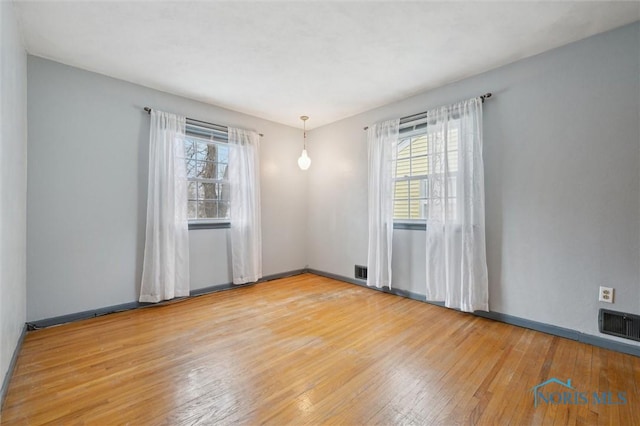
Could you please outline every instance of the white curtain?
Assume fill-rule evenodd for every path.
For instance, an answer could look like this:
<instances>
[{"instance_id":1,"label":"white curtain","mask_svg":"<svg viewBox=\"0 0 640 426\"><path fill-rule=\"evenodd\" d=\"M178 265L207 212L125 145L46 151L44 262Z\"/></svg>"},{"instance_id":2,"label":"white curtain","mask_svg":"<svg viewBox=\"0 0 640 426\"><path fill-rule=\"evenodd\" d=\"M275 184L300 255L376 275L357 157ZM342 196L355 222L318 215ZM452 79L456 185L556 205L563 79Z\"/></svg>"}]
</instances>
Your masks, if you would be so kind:
<instances>
[{"instance_id":1,"label":"white curtain","mask_svg":"<svg viewBox=\"0 0 640 426\"><path fill-rule=\"evenodd\" d=\"M482 149L482 102L479 97L447 107L443 107L428 111L427 122L428 154L428 168L426 211L426 249L427 300L444 301L445 306L468 312L479 310L488 311L488 284L486 260L484 202L484 183Z\"/></svg>"},{"instance_id":2,"label":"white curtain","mask_svg":"<svg viewBox=\"0 0 640 426\"><path fill-rule=\"evenodd\" d=\"M187 181L184 154L185 117L154 110L151 110L150 132L146 235L140 298L140 302L156 302L189 295L189 255L187 201Z\"/></svg>"},{"instance_id":3,"label":"white curtain","mask_svg":"<svg viewBox=\"0 0 640 426\"><path fill-rule=\"evenodd\" d=\"M368 130L368 226L369 230L368 251L368 266L367 285L378 287L392 286L392 272L391 268L392 254L393 220L393 187L392 162L396 154L399 132L399 119L373 124Z\"/></svg>"},{"instance_id":4,"label":"white curtain","mask_svg":"<svg viewBox=\"0 0 640 426\"><path fill-rule=\"evenodd\" d=\"M230 147L228 171L230 190L230 209L232 261L233 284L241 284L258 281L262 276L262 255L259 166L259 136L256 132L233 128L229 128L229 143Z\"/></svg>"}]
</instances>

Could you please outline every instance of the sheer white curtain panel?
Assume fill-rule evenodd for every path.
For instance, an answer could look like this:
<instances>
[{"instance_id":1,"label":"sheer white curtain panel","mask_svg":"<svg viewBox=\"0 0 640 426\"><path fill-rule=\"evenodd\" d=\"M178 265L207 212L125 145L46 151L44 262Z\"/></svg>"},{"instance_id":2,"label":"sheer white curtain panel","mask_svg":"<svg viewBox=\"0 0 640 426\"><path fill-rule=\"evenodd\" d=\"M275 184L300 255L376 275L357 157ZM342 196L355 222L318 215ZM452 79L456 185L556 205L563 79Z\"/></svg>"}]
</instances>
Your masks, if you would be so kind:
<instances>
[{"instance_id":1,"label":"sheer white curtain panel","mask_svg":"<svg viewBox=\"0 0 640 426\"><path fill-rule=\"evenodd\" d=\"M140 297L140 302L156 302L189 295L189 252L187 202L187 180L184 153L184 141L186 121L184 117L160 111L151 110L150 131L146 234Z\"/></svg>"},{"instance_id":2,"label":"sheer white curtain panel","mask_svg":"<svg viewBox=\"0 0 640 426\"><path fill-rule=\"evenodd\" d=\"M229 128L229 160L230 210L232 261L233 284L241 284L258 281L262 276L262 254L259 157L259 136L257 132L233 128Z\"/></svg>"},{"instance_id":3,"label":"sheer white curtain panel","mask_svg":"<svg viewBox=\"0 0 640 426\"><path fill-rule=\"evenodd\" d=\"M392 270L391 266L392 256L393 221L393 186L392 163L396 155L399 132L399 118L375 124L369 127L367 132L368 150L368 262L367 285L380 288L384 286L392 287Z\"/></svg>"},{"instance_id":4,"label":"sheer white curtain panel","mask_svg":"<svg viewBox=\"0 0 640 426\"><path fill-rule=\"evenodd\" d=\"M485 230L484 180L482 122L482 102L480 98L474 98L457 104L428 111L427 119L428 157L428 176L426 188L426 299L433 301L443 301L445 306L468 312L479 310L488 311L488 281L486 259Z\"/></svg>"}]
</instances>

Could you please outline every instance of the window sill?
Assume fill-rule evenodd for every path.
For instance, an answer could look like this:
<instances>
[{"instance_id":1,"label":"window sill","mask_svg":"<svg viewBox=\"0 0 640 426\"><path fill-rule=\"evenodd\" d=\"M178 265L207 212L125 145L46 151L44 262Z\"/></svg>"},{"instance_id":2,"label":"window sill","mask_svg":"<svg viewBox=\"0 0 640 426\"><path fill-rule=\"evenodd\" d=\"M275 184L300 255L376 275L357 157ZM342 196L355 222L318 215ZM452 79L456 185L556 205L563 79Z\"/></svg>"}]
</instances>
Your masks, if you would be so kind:
<instances>
[{"instance_id":1,"label":"window sill","mask_svg":"<svg viewBox=\"0 0 640 426\"><path fill-rule=\"evenodd\" d=\"M188 227L189 230L214 229L230 229L230 222L189 222Z\"/></svg>"},{"instance_id":2,"label":"window sill","mask_svg":"<svg viewBox=\"0 0 640 426\"><path fill-rule=\"evenodd\" d=\"M394 222L394 229L405 230L416 230L425 231L426 229L426 223L424 222Z\"/></svg>"}]
</instances>

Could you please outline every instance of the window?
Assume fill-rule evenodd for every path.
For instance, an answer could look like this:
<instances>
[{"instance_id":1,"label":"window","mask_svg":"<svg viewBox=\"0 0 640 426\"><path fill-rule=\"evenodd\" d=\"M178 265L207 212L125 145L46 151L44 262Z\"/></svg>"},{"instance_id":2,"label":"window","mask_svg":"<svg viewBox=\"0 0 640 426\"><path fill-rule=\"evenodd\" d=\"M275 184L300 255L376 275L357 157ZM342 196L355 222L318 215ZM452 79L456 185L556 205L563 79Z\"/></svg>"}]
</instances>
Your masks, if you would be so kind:
<instances>
[{"instance_id":1,"label":"window","mask_svg":"<svg viewBox=\"0 0 640 426\"><path fill-rule=\"evenodd\" d=\"M188 183L188 217L191 222L227 222L229 218L229 192L228 171L229 147L227 143L227 132L204 124L195 124L187 120L186 137L184 141L185 158Z\"/></svg>"},{"instance_id":2,"label":"window","mask_svg":"<svg viewBox=\"0 0 640 426\"><path fill-rule=\"evenodd\" d=\"M458 147L459 127L454 124L447 129L448 138L443 138L442 129L431 131L424 123L402 128L393 164L394 194L394 220L402 222L424 221L427 217L430 203L440 202L442 198L441 191L446 190L447 207L447 215L455 218L456 212L456 176L458 169ZM440 186L445 181L446 189ZM446 174L448 179L441 179ZM446 168L444 163L446 158Z\"/></svg>"}]
</instances>

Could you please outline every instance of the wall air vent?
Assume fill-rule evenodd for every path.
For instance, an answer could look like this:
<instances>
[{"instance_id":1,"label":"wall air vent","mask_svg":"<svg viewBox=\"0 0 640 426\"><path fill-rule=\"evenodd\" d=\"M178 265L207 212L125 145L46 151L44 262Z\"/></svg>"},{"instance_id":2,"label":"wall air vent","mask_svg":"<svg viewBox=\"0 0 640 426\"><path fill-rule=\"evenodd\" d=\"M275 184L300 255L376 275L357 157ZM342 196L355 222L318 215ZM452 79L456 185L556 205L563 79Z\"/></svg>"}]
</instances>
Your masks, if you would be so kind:
<instances>
[{"instance_id":1,"label":"wall air vent","mask_svg":"<svg viewBox=\"0 0 640 426\"><path fill-rule=\"evenodd\" d=\"M599 329L601 333L608 334L637 341L640 341L640 316L632 314L613 311L605 309L600 309L599 314Z\"/></svg>"},{"instance_id":2,"label":"wall air vent","mask_svg":"<svg viewBox=\"0 0 640 426\"><path fill-rule=\"evenodd\" d=\"M355 265L355 278L357 279L361 279L366 280L367 278L367 267L365 266Z\"/></svg>"}]
</instances>

